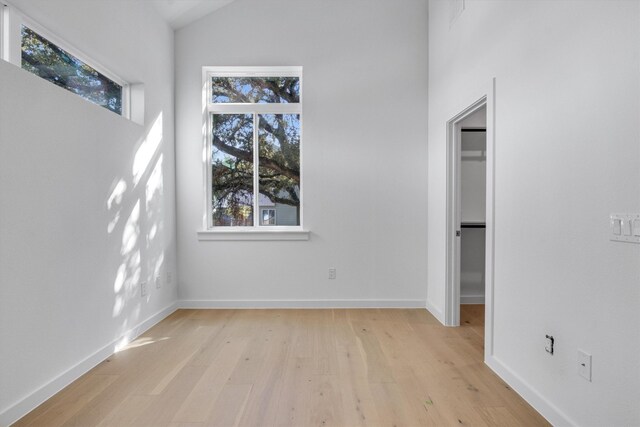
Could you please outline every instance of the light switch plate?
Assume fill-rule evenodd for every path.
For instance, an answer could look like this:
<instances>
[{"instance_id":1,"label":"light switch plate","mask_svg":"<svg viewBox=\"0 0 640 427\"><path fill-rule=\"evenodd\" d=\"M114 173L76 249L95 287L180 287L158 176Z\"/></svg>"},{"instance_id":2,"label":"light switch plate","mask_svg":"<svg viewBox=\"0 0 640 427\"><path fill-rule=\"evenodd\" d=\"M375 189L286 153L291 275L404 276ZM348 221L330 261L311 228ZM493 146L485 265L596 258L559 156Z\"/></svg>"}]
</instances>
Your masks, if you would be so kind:
<instances>
[{"instance_id":1,"label":"light switch plate","mask_svg":"<svg viewBox=\"0 0 640 427\"><path fill-rule=\"evenodd\" d=\"M640 214L610 214L610 240L615 241L634 243L640 243Z\"/></svg>"},{"instance_id":2,"label":"light switch plate","mask_svg":"<svg viewBox=\"0 0 640 427\"><path fill-rule=\"evenodd\" d=\"M578 350L577 363L578 361L578 371L579 375L583 377L590 382L592 381L592 372L591 368L592 356L589 354L581 350Z\"/></svg>"},{"instance_id":3,"label":"light switch plate","mask_svg":"<svg viewBox=\"0 0 640 427\"><path fill-rule=\"evenodd\" d=\"M612 232L613 234L618 236L622 234L622 219L616 218L614 218L610 221L612 221Z\"/></svg>"}]
</instances>

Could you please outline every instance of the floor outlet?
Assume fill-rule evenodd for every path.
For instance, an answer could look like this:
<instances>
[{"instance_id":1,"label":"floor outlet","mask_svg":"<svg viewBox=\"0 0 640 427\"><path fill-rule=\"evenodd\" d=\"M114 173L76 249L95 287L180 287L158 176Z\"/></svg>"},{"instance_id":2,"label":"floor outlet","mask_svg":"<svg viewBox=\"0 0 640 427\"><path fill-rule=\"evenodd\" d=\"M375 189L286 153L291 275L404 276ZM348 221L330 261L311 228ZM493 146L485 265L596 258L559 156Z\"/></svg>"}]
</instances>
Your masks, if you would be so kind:
<instances>
[{"instance_id":1,"label":"floor outlet","mask_svg":"<svg viewBox=\"0 0 640 427\"><path fill-rule=\"evenodd\" d=\"M591 369L592 356L589 354L581 350L578 350L578 373L587 380L591 382L592 378Z\"/></svg>"},{"instance_id":2,"label":"floor outlet","mask_svg":"<svg viewBox=\"0 0 640 427\"><path fill-rule=\"evenodd\" d=\"M142 282L140 285L141 293L141 297L143 297L147 296L147 284L146 282Z\"/></svg>"}]
</instances>

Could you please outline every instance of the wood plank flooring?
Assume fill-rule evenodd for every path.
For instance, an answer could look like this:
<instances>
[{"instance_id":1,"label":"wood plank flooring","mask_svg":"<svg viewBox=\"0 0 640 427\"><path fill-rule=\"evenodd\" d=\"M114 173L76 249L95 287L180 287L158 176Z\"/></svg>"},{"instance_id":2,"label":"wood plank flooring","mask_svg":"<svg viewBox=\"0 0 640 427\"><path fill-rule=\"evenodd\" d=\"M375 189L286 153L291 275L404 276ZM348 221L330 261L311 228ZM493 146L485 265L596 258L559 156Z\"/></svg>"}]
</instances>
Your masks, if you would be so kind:
<instances>
[{"instance_id":1,"label":"wood plank flooring","mask_svg":"<svg viewBox=\"0 0 640 427\"><path fill-rule=\"evenodd\" d=\"M192 427L215 426L398 426L526 426L549 425L544 419L483 364L483 306L462 306L461 328L445 328L424 309L277 310L179 310L161 322L127 347L109 358L17 422L14 426L143 426Z\"/></svg>"}]
</instances>

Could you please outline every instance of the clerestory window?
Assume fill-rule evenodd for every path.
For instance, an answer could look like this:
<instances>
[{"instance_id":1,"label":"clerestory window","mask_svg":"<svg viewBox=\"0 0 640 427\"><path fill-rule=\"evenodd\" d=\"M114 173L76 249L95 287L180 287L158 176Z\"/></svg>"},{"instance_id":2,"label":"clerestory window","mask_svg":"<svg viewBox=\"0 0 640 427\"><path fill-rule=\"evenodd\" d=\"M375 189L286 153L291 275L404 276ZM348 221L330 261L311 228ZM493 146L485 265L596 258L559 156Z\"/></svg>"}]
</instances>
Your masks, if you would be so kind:
<instances>
[{"instance_id":1,"label":"clerestory window","mask_svg":"<svg viewBox=\"0 0 640 427\"><path fill-rule=\"evenodd\" d=\"M114 75L98 64L23 14L17 9L11 6L0 4L0 58L17 66L110 111L140 123L143 121L143 89L141 84L136 85L137 90L136 117L132 117L130 85Z\"/></svg>"},{"instance_id":2,"label":"clerestory window","mask_svg":"<svg viewBox=\"0 0 640 427\"><path fill-rule=\"evenodd\" d=\"M118 83L99 72L94 68L55 44L25 25L21 25L21 64L22 68L54 84L80 96L85 99L120 115L123 115L123 85Z\"/></svg>"},{"instance_id":3,"label":"clerestory window","mask_svg":"<svg viewBox=\"0 0 640 427\"><path fill-rule=\"evenodd\" d=\"M302 71L300 67L248 67L240 68L218 67L206 67L204 71L206 104L207 184L207 228L211 230L270 230L302 228L301 140L301 87Z\"/></svg>"}]
</instances>

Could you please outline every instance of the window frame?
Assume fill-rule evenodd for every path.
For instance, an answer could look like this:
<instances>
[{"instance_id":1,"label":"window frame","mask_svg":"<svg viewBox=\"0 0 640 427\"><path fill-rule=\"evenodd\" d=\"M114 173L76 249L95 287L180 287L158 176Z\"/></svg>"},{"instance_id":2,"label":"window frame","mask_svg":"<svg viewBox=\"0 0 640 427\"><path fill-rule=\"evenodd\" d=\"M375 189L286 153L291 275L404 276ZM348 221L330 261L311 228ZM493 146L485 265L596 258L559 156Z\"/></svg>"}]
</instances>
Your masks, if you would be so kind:
<instances>
[{"instance_id":1,"label":"window frame","mask_svg":"<svg viewBox=\"0 0 640 427\"><path fill-rule=\"evenodd\" d=\"M108 109L107 110L126 119L131 119L131 85L97 61L84 53L17 9L9 3L2 1L0 5L0 58L17 66L22 69L22 42L21 27L25 26L46 40L73 56L118 85L122 88L121 100L122 110L121 114ZM95 105L102 106L87 99L78 94L73 94Z\"/></svg>"},{"instance_id":2,"label":"window frame","mask_svg":"<svg viewBox=\"0 0 640 427\"><path fill-rule=\"evenodd\" d=\"M6 21L8 14L8 6L4 2L0 1L0 59L6 60L6 53L5 53L7 49L5 45L6 41L6 36L5 32L6 26Z\"/></svg>"},{"instance_id":3,"label":"window frame","mask_svg":"<svg viewBox=\"0 0 640 427\"><path fill-rule=\"evenodd\" d=\"M261 225L261 210L258 203L259 193L259 183L258 162L259 150L254 145L254 165L253 226L215 226L213 222L212 197L213 199L211 162L212 150L212 118L214 114L253 114L255 136L258 131L259 115L270 114L300 114L300 176L303 177L303 121L302 117L303 89L302 66L268 67L255 66L247 67L219 66L204 66L202 70L203 152L204 185L203 228L198 234L200 240L308 240L310 233L303 228L304 200L303 179L300 180L300 225L293 226ZM300 82L300 99L298 103L212 103L212 77L298 77Z\"/></svg>"}]
</instances>

